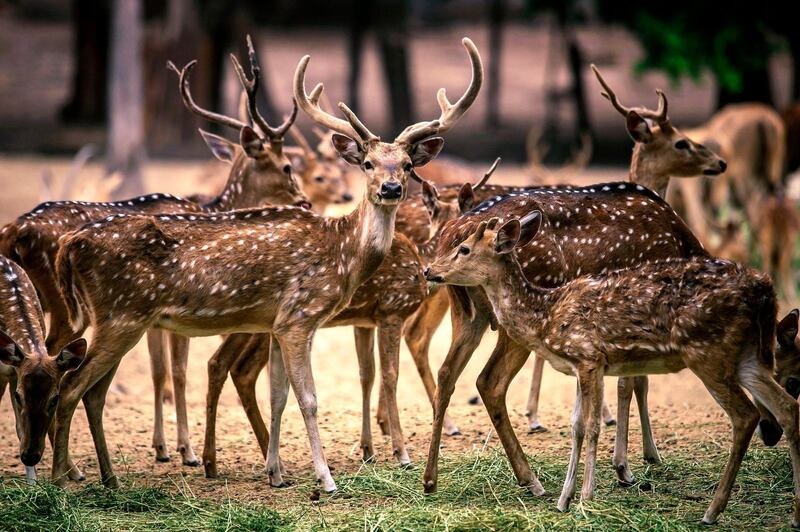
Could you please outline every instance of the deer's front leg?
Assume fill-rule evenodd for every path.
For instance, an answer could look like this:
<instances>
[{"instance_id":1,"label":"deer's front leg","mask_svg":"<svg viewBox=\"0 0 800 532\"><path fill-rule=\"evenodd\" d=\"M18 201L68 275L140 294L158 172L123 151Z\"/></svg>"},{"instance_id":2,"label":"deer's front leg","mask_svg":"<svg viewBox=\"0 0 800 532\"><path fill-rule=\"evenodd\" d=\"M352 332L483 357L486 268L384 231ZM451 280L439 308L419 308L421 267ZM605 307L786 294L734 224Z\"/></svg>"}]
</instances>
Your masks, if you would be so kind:
<instances>
[{"instance_id":1,"label":"deer's front leg","mask_svg":"<svg viewBox=\"0 0 800 532\"><path fill-rule=\"evenodd\" d=\"M285 487L289 485L282 479L285 472L279 453L280 449L280 433L281 421L288 397L289 389L289 379L285 367L281 346L273 334L271 340L269 369L270 391L270 408L271 420L270 427L271 435L269 442L267 461L267 470L271 487Z\"/></svg>"},{"instance_id":2,"label":"deer's front leg","mask_svg":"<svg viewBox=\"0 0 800 532\"><path fill-rule=\"evenodd\" d=\"M633 378L634 384L634 392L636 396L637 404L642 431L643 445L643 456L645 460L650 463L657 464L661 463L660 457L653 434L650 419L647 399L649 386L648 376L638 376Z\"/></svg>"},{"instance_id":3,"label":"deer's front leg","mask_svg":"<svg viewBox=\"0 0 800 532\"><path fill-rule=\"evenodd\" d=\"M507 455L519 485L527 488L536 496L544 495L544 489L527 462L527 458L515 434L509 418L506 403L506 396L510 383L522 367L530 354L528 349L513 342L504 331L500 328L498 343L489 360L478 378L477 386L494 427Z\"/></svg>"},{"instance_id":4,"label":"deer's front leg","mask_svg":"<svg viewBox=\"0 0 800 532\"><path fill-rule=\"evenodd\" d=\"M485 331L489 325L490 310L485 295L483 297L484 304L475 302L475 313L473 319L469 316L469 312L458 298L461 297L453 291L465 290L461 287L447 287L451 295L451 317L453 324L453 336L450 349L438 373L437 387L433 407L433 423L427 463L423 479L424 491L429 494L436 490L438 478L438 457L445 414L457 380L475 350L479 344Z\"/></svg>"},{"instance_id":5,"label":"deer's front leg","mask_svg":"<svg viewBox=\"0 0 800 532\"><path fill-rule=\"evenodd\" d=\"M195 467L200 465L200 461L196 456L191 445L189 434L186 398L186 378L189 350L189 338L175 333L169 333L172 368L172 374L178 433L177 438L177 449L181 455L183 465Z\"/></svg>"},{"instance_id":6,"label":"deer's front leg","mask_svg":"<svg viewBox=\"0 0 800 532\"><path fill-rule=\"evenodd\" d=\"M382 394L385 400L394 455L398 461L401 467L409 467L411 462L404 443L397 402L397 385L399 373L399 353L402 334L403 319L393 316L381 321L379 325L379 333L378 337L381 369L381 386Z\"/></svg>"},{"instance_id":7,"label":"deer's front leg","mask_svg":"<svg viewBox=\"0 0 800 532\"><path fill-rule=\"evenodd\" d=\"M317 421L317 396L310 361L310 353L313 336L313 330L303 330L296 328L279 335L277 339L280 344L283 358L284 366L304 419L310 443L313 461L317 476L324 490L329 493L336 491L336 485L331 475L325 458Z\"/></svg>"},{"instance_id":8,"label":"deer's front leg","mask_svg":"<svg viewBox=\"0 0 800 532\"><path fill-rule=\"evenodd\" d=\"M585 434L585 429L583 413L583 407L581 399L580 383L576 382L576 395L571 420L572 446L568 468L561 494L558 501L557 506L558 510L562 512L568 511L571 502L575 495L577 478L577 469L579 465L581 451Z\"/></svg>"},{"instance_id":9,"label":"deer's front leg","mask_svg":"<svg viewBox=\"0 0 800 532\"><path fill-rule=\"evenodd\" d=\"M634 477L630 468L628 458L628 446L630 406L633 395L634 387L634 378L628 377L620 377L618 380L617 395L618 404L617 419L618 421L612 461L619 483L624 486L628 486L632 485L634 481Z\"/></svg>"},{"instance_id":10,"label":"deer's front leg","mask_svg":"<svg viewBox=\"0 0 800 532\"><path fill-rule=\"evenodd\" d=\"M167 447L164 429L163 414L164 393L167 376L166 356L164 340L165 332L160 329L151 328L146 333L154 393L154 417L153 440L152 445L156 452L156 461L161 462L169 462L170 456Z\"/></svg>"},{"instance_id":11,"label":"deer's front leg","mask_svg":"<svg viewBox=\"0 0 800 532\"><path fill-rule=\"evenodd\" d=\"M582 407L587 433L587 440L586 457L581 495L582 500L592 500L594 491L597 454L597 448L601 427L603 400L603 374L601 370L593 368L579 373Z\"/></svg>"},{"instance_id":12,"label":"deer's front leg","mask_svg":"<svg viewBox=\"0 0 800 532\"><path fill-rule=\"evenodd\" d=\"M109 488L119 488L119 482L113 470L110 454L107 447L102 419L107 393L119 364L119 361L110 369L92 386L84 394L83 400L98 459L102 483Z\"/></svg>"},{"instance_id":13,"label":"deer's front leg","mask_svg":"<svg viewBox=\"0 0 800 532\"><path fill-rule=\"evenodd\" d=\"M527 406L526 414L529 424L529 431L532 433L546 432L547 428L540 424L538 413L538 407L545 359L537 355L534 355L534 365L530 391Z\"/></svg>"},{"instance_id":14,"label":"deer's front leg","mask_svg":"<svg viewBox=\"0 0 800 532\"><path fill-rule=\"evenodd\" d=\"M375 454L372 439L370 417L371 413L370 404L372 389L374 383L375 371L374 350L375 328L354 327L354 333L362 396L362 423L361 438L362 460L366 462L375 461Z\"/></svg>"}]
</instances>

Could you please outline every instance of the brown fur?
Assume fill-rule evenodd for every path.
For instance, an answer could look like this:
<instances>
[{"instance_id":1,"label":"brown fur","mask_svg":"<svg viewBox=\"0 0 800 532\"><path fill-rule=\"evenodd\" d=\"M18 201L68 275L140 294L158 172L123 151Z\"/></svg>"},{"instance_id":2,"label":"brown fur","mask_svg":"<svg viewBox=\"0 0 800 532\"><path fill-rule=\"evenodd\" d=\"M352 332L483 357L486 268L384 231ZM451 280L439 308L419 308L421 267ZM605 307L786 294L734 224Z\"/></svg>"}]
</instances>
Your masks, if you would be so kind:
<instances>
[{"instance_id":1,"label":"brown fur","mask_svg":"<svg viewBox=\"0 0 800 532\"><path fill-rule=\"evenodd\" d=\"M651 263L603 274L579 277L553 290L529 283L513 251L517 245L526 246L536 235L542 214L534 212L521 221L512 219L501 226L497 218L483 222L460 244L443 249L426 276L429 280L464 286L481 286L486 292L499 321L512 338L546 357L556 370L578 376L578 390L573 418L573 446L567 476L557 507L566 512L575 493L577 472L584 435L588 439L581 497L585 500L593 498L594 480L604 376L675 372L688 367L700 378L731 419L733 430L733 448L712 502L702 521L714 524L728 502L736 475L759 418L759 411L744 392L745 388L778 419L789 440L795 489L795 507L792 524L796 526L800 520L800 436L797 406L772 378L772 354L777 306L775 294L768 276L755 270L717 259L700 258ZM484 371L478 381L485 403L496 401L492 375ZM544 491L534 474L529 480L535 493Z\"/></svg>"}]
</instances>

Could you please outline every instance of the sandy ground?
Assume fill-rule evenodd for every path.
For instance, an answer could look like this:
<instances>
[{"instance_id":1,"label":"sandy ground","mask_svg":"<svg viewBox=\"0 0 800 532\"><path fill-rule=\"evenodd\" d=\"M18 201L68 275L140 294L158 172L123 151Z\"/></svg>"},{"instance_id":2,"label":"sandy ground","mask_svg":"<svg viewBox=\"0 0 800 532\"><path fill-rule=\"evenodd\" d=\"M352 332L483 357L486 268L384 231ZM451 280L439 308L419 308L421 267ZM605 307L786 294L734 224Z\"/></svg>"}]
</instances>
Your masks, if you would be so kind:
<instances>
[{"instance_id":1,"label":"sandy ground","mask_svg":"<svg viewBox=\"0 0 800 532\"><path fill-rule=\"evenodd\" d=\"M158 479L183 477L197 495L228 491L232 496L273 500L281 493L268 489L259 450L232 386L227 385L221 398L218 431L220 480L204 480L201 468L182 467L176 452L171 463L156 463L151 445L152 416L152 389L146 345L143 341L123 359L107 402L105 425L117 472L136 478ZM320 426L327 456L335 474L357 470L361 464L359 442L361 399L352 332L347 327L320 330L313 345L313 368L317 385ZM652 377L650 401L657 439L665 452L687 438L720 438L726 446L728 426L721 411L694 376L686 371L673 375ZM575 388L574 381L546 366L540 412L542 422L552 430L544 435L528 435L524 413L532 368L532 358L511 386L508 399L509 411L525 449L530 453L565 452L569 445L566 431ZM483 445L492 425L482 406L469 405L468 400L476 395L475 381L495 342L495 333L489 333L459 381L450 412L464 434L445 440L444 457ZM19 158L0 158L0 219L3 223L36 203L39 193L36 177L43 168L51 168L57 180L63 176L69 161L62 159ZM431 421L431 409L406 347L402 346L399 391L401 419L412 459L419 465L426 457ZM191 439L198 457L202 453L207 360L219 343L218 337L193 339L189 364L188 398ZM205 164L153 163L146 174L149 189L181 194L202 187L214 187L213 168ZM283 457L290 474L307 478L313 475L307 436L294 397L290 397L284 420ZM4 477L22 475L8 397L0 405L0 474ZM95 456L82 406L74 418L70 452L92 482L99 479ZM435 372L446 354L450 340L450 324L447 318L435 338L430 352ZM391 462L391 444L372 422L379 462ZM584 180L598 182L624 177L624 169L592 169ZM500 182L523 183L518 168L504 167L495 178ZM263 375L257 386L262 412L268 413L268 383ZM173 408L167 404L167 435L170 446L174 445L176 430ZM606 379L606 396L615 410L616 379ZM632 456L639 454L638 421L633 422ZM602 452L607 460L610 456L612 434L607 431ZM46 475L50 468L50 451L38 469ZM89 175L102 169L92 164L84 171ZM500 445L495 437L490 434L489 445ZM373 392L373 414L376 408L377 392Z\"/></svg>"}]
</instances>

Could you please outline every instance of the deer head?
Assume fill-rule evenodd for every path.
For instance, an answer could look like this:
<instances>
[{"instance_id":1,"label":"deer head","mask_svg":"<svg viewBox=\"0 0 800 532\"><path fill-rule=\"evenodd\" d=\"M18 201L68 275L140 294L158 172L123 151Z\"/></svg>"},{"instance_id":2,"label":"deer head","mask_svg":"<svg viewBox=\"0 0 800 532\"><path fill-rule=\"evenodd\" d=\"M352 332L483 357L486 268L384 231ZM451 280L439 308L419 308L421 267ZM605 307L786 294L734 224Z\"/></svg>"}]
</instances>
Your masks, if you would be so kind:
<instances>
[{"instance_id":1,"label":"deer head","mask_svg":"<svg viewBox=\"0 0 800 532\"><path fill-rule=\"evenodd\" d=\"M319 157L309 144L297 127L290 129L290 133L298 144L298 148L285 148L291 159L295 173L299 175L303 190L308 197L315 209L322 213L329 203L340 204L351 202L353 198L345 179L343 170L336 162L332 162Z\"/></svg>"},{"instance_id":2,"label":"deer head","mask_svg":"<svg viewBox=\"0 0 800 532\"><path fill-rule=\"evenodd\" d=\"M465 183L460 187L456 202L442 201L435 186L428 181L423 182L422 191L422 199L431 220L430 228L432 237L446 222L455 218L473 208L476 203L475 192L484 186L491 177L501 161L499 156L477 184Z\"/></svg>"},{"instance_id":3,"label":"deer head","mask_svg":"<svg viewBox=\"0 0 800 532\"><path fill-rule=\"evenodd\" d=\"M797 344L798 324L800 316L800 310L794 309L777 324L777 338L778 344L775 354L776 380L790 395L796 399L800 396L800 348Z\"/></svg>"},{"instance_id":4,"label":"deer head","mask_svg":"<svg viewBox=\"0 0 800 532\"><path fill-rule=\"evenodd\" d=\"M476 98L482 84L483 70L479 53L471 40L466 38L461 41L468 52L472 66L472 81L464 94L454 105L447 99L445 89L440 89L437 96L441 112L439 119L413 124L401 132L391 143L383 142L377 135L373 134L345 104L340 103L339 107L346 120L338 118L324 111L319 104L324 85L318 84L309 95L305 89L305 75L310 56L303 57L298 65L294 80L294 93L299 106L316 122L334 132L332 139L334 147L341 157L351 165L359 166L367 177L367 200L376 205L393 205L402 201L407 195L407 182L409 178L423 182L414 172L414 168L423 166L438 155L444 142L439 135L449 130L469 108Z\"/></svg>"},{"instance_id":5,"label":"deer head","mask_svg":"<svg viewBox=\"0 0 800 532\"><path fill-rule=\"evenodd\" d=\"M623 106L614 92L603 78L596 66L592 64L592 69L604 90L602 94L626 120L627 131L636 144L631 170L633 174L637 172L644 178L648 176L658 176L662 178L659 183L638 182L648 186L663 196L669 176L676 177L691 177L699 175L714 176L723 173L727 167L727 163L719 156L701 144L693 141L672 125L668 116L668 103L666 95L660 89L656 90L659 100L658 108L654 111L643 107L627 107Z\"/></svg>"},{"instance_id":6,"label":"deer head","mask_svg":"<svg viewBox=\"0 0 800 532\"><path fill-rule=\"evenodd\" d=\"M31 350L22 347L5 332L0 330L0 362L13 367L17 376L17 387L12 392L12 398L21 413L18 419L20 426L20 459L27 466L35 466L41 459L44 449L46 435L59 401L59 389L62 378L66 372L77 369L84 360L87 345L85 339L78 339L69 344L56 356L47 356L42 345L42 353L25 352Z\"/></svg>"},{"instance_id":7,"label":"deer head","mask_svg":"<svg viewBox=\"0 0 800 532\"><path fill-rule=\"evenodd\" d=\"M499 219L495 218L480 222L473 234L459 244L441 254L425 272L426 279L432 283L444 283L462 286L476 286L483 285L497 277L499 270L500 262L510 257L514 260L511 253L515 248L527 245L537 234L542 222L542 212L535 210L522 218L509 220L498 229Z\"/></svg>"},{"instance_id":8,"label":"deer head","mask_svg":"<svg viewBox=\"0 0 800 532\"><path fill-rule=\"evenodd\" d=\"M249 206L256 207L265 204L307 205L308 201L293 174L292 164L283 150L284 136L297 117L297 104L293 101L292 113L277 127L271 126L257 109L256 96L260 81L260 71L252 41L247 37L251 79L246 74L236 57L231 55L233 66L246 94L247 110L254 125L241 120L202 109L193 100L189 85L189 75L198 62L192 61L180 70L170 61L167 66L179 75L179 85L184 104L190 111L211 122L226 126L238 132L239 136L238 144L200 129L202 137L217 158L232 165L230 178L240 181L233 187L250 195L236 207Z\"/></svg>"}]
</instances>

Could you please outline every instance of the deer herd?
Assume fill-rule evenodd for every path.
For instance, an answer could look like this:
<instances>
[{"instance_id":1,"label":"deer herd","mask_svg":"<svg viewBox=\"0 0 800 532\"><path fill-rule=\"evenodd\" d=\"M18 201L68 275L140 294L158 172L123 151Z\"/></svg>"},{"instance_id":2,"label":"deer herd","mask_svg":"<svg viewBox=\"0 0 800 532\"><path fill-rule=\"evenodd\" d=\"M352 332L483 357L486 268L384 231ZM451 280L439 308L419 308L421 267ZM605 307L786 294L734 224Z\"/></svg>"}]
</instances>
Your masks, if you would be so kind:
<instances>
[{"instance_id":1,"label":"deer herd","mask_svg":"<svg viewBox=\"0 0 800 532\"><path fill-rule=\"evenodd\" d=\"M593 65L603 95L622 117L634 145L627 181L585 185L500 186L488 183L500 159L477 181L435 185L420 175L447 174L447 164L427 174L419 169L438 157L446 134L473 105L484 81L480 54L471 40L463 39L473 73L467 90L454 103L439 89L440 117L406 126L390 143L377 136L342 102L340 119L326 103L321 83L306 91L309 56L301 58L293 78L293 110L277 128L269 124L256 107L261 72L249 37L249 72L231 56L244 96L238 118L198 107L189 86L195 61L176 71L184 106L204 120L236 131L238 142L200 130L213 155L231 166L221 194L183 198L157 193L121 201L47 201L0 229L0 398L9 387L25 477L33 482L49 436L53 451L51 480L58 485L85 478L69 453L71 420L78 403L84 403L103 484L118 486L102 422L106 396L121 359L146 335L155 392L153 444L158 462L170 460L163 425L163 404L170 373L178 426L177 448L185 465L203 465L207 478L217 477L216 416L222 385L231 376L263 456L270 486L286 486L280 451L281 419L291 387L302 413L317 479L326 493L336 490L318 425L316 386L309 356L318 328L353 325L362 396L362 460L374 460L370 418L376 335L380 370L378 424L391 438L393 453L401 468L410 465L399 414L397 388L401 342L406 342L432 406L433 419L423 490L436 491L441 434L454 435L460 429L446 413L457 380L489 327L498 331L497 343L477 381L477 388L519 483L537 497L545 493L516 435L505 404L509 385L533 351L536 357L528 407L530 431L545 431L538 416L543 363L578 379L571 425L572 451L557 509L567 511L576 491L577 472L586 439L581 499L592 499L601 423L617 424L612 465L621 484L635 482L627 457L629 405L636 394L646 461L660 462L647 407L648 375L692 370L731 419L732 449L703 523L714 523L724 509L754 431L770 446L786 435L795 487L792 524L800 527L800 439L797 398L800 393L800 354L797 309L778 321L777 296L768 273L780 276L786 297L793 297L790 254L797 227L784 193L760 195L766 216L752 202L758 190L781 191L784 131L768 109L751 106L727 109L701 129L681 132L669 121L667 96L658 90L658 108L626 107ZM201 461L190 443L185 393L190 336L224 336L209 362L205 437ZM724 204L738 202L760 242L765 273L711 254L714 226ZM428 358L432 338L449 309L452 321L452 344L435 380ZM357 172L366 191L350 214L325 217L325 206L352 201L348 180ZM270 421L267 427L256 400L256 379L266 366L269 380ZM321 145L313 147L293 125L299 109L316 123ZM589 161L585 141L574 165L537 176L566 181ZM616 417L603 399L603 376L619 376ZM752 152L766 170L759 182L744 156ZM722 176L705 182L678 178L669 196L670 177ZM666 201L668 197L684 210L692 230ZM534 148L530 171L543 168ZM298 146L283 146L288 133ZM92 327L89 345L81 336Z\"/></svg>"}]
</instances>

